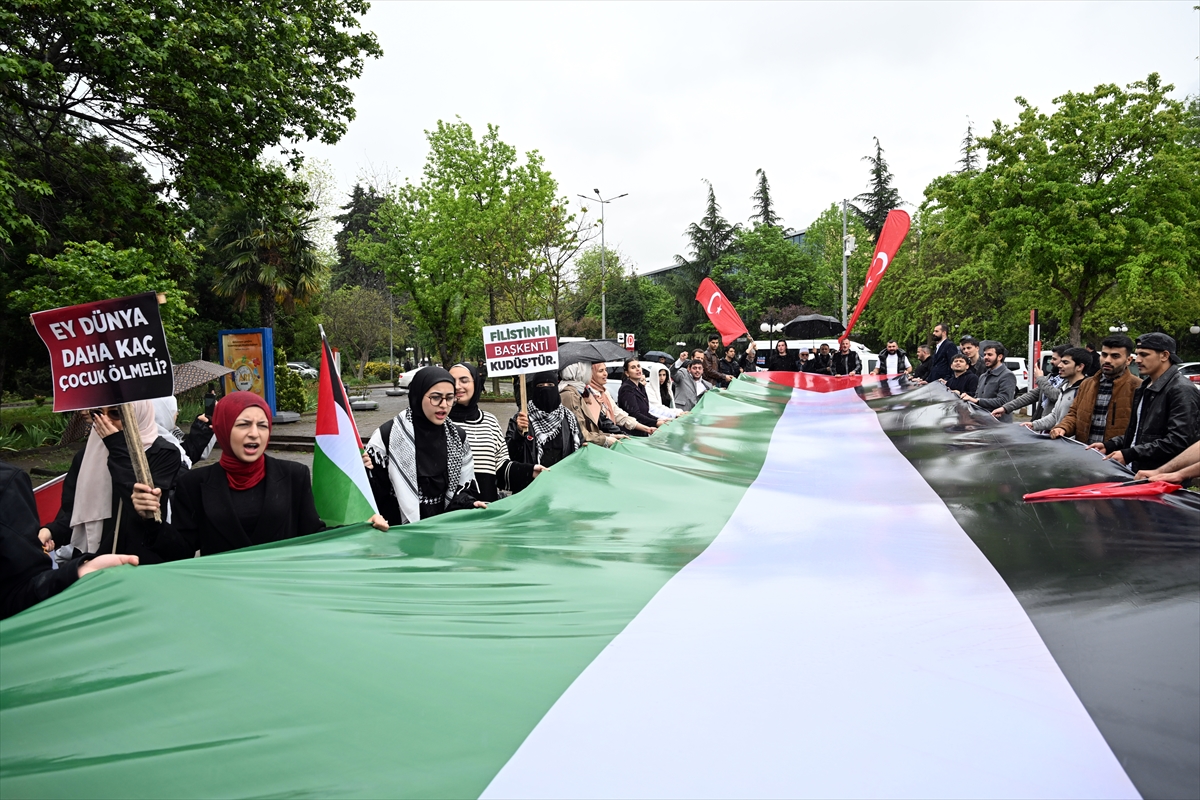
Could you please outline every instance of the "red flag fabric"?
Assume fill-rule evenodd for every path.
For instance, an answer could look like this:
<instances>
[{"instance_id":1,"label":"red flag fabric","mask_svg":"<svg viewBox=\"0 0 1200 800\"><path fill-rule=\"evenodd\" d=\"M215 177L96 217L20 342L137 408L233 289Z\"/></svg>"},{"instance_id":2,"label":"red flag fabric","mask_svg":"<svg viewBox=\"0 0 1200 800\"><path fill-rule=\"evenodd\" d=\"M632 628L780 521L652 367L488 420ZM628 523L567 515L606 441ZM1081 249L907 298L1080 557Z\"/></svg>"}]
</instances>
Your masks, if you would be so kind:
<instances>
[{"instance_id":1,"label":"red flag fabric","mask_svg":"<svg viewBox=\"0 0 1200 800\"><path fill-rule=\"evenodd\" d=\"M722 338L722 343L727 346L741 335L749 335L747 328L728 299L710 278L705 278L700 285L695 299L702 304L710 320L717 329Z\"/></svg>"},{"instance_id":2,"label":"red flag fabric","mask_svg":"<svg viewBox=\"0 0 1200 800\"><path fill-rule=\"evenodd\" d=\"M879 237L873 261L869 268L864 286L853 313L844 332L838 339L842 340L847 339L859 316L891 263L909 230L911 223L909 215L903 210L893 210L889 211Z\"/></svg>"},{"instance_id":3,"label":"red flag fabric","mask_svg":"<svg viewBox=\"0 0 1200 800\"><path fill-rule=\"evenodd\" d=\"M1178 491L1182 486L1164 481L1148 481L1139 483L1106 482L1059 489L1050 489L1023 495L1023 499L1028 502L1091 499L1150 498Z\"/></svg>"}]
</instances>

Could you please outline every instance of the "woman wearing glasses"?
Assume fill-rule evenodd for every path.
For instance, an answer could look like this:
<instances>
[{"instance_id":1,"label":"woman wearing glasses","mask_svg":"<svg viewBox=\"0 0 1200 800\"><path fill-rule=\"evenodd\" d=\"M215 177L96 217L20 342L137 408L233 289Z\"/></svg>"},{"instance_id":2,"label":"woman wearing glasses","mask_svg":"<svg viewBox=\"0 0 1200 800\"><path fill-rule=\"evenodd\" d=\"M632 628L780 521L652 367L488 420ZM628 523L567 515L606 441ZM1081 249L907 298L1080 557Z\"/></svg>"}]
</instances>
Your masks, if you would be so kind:
<instances>
[{"instance_id":1,"label":"woman wearing glasses","mask_svg":"<svg viewBox=\"0 0 1200 800\"><path fill-rule=\"evenodd\" d=\"M114 406L91 411L92 429L85 447L76 454L63 484L62 504L56 519L38 532L45 548L54 549L54 540L86 555L119 553L137 556L141 565L159 563L165 560L149 546L148 539L158 524L139 516L133 504L135 477L119 408ZM181 460L177 446L159 435L151 400L131 403L140 438L155 486L169 494L180 472ZM59 548L58 555L66 557L68 553Z\"/></svg>"},{"instance_id":2,"label":"woman wearing glasses","mask_svg":"<svg viewBox=\"0 0 1200 800\"><path fill-rule=\"evenodd\" d=\"M374 432L363 455L378 508L390 524L405 524L459 509L487 507L479 498L471 450L464 432L448 420L456 399L454 377L441 367L427 366L414 376L409 389L409 407Z\"/></svg>"}]
</instances>

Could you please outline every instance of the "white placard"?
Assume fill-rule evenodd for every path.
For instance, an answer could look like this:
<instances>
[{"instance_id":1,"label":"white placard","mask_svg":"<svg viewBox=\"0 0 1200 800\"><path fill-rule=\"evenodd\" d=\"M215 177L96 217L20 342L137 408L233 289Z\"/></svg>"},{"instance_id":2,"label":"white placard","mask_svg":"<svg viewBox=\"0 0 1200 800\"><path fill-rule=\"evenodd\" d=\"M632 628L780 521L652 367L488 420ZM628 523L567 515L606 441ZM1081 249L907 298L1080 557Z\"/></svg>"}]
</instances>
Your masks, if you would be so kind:
<instances>
[{"instance_id":1,"label":"white placard","mask_svg":"<svg viewBox=\"0 0 1200 800\"><path fill-rule=\"evenodd\" d=\"M555 319L510 323L483 327L482 331L488 377L502 377L558 369L558 345Z\"/></svg>"}]
</instances>

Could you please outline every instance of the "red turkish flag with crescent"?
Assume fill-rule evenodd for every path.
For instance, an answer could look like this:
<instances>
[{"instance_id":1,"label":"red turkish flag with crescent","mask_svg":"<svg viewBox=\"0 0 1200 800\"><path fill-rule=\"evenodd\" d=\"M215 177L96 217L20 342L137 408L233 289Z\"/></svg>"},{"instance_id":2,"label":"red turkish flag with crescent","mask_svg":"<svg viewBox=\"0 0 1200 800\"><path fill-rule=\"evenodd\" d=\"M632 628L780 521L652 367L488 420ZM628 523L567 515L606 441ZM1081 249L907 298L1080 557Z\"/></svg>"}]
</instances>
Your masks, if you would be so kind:
<instances>
[{"instance_id":1,"label":"red turkish flag with crescent","mask_svg":"<svg viewBox=\"0 0 1200 800\"><path fill-rule=\"evenodd\" d=\"M702 304L710 320L717 329L722 338L722 343L727 346L741 335L749 333L745 325L729 300L711 279L705 278L700 285L695 299Z\"/></svg>"},{"instance_id":2,"label":"red turkish flag with crescent","mask_svg":"<svg viewBox=\"0 0 1200 800\"><path fill-rule=\"evenodd\" d=\"M895 256L910 228L911 222L909 215L901 210L891 210L888 214L878 240L874 258L868 272L862 292L846 328L839 340L848 338L853 327Z\"/></svg>"}]
</instances>

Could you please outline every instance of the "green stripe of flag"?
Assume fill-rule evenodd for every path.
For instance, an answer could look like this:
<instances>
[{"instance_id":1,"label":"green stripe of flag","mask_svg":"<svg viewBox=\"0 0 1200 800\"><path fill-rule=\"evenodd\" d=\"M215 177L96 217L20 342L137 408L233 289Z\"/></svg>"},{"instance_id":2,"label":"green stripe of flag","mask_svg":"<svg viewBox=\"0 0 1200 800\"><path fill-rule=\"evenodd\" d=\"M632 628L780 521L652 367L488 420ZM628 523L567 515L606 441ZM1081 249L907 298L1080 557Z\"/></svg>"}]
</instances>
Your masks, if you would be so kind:
<instances>
[{"instance_id":1,"label":"green stripe of flag","mask_svg":"<svg viewBox=\"0 0 1200 800\"><path fill-rule=\"evenodd\" d=\"M741 380L728 392L706 394L698 409L649 439L626 442L611 450L590 447L538 478L527 490L484 511L459 512L383 533L361 524L299 540L153 567L111 569L93 574L58 597L0 624L0 797L321 796L402 797L475 797L482 791L566 688L672 576L714 539L761 468L774 427L791 392Z\"/></svg>"}]
</instances>

